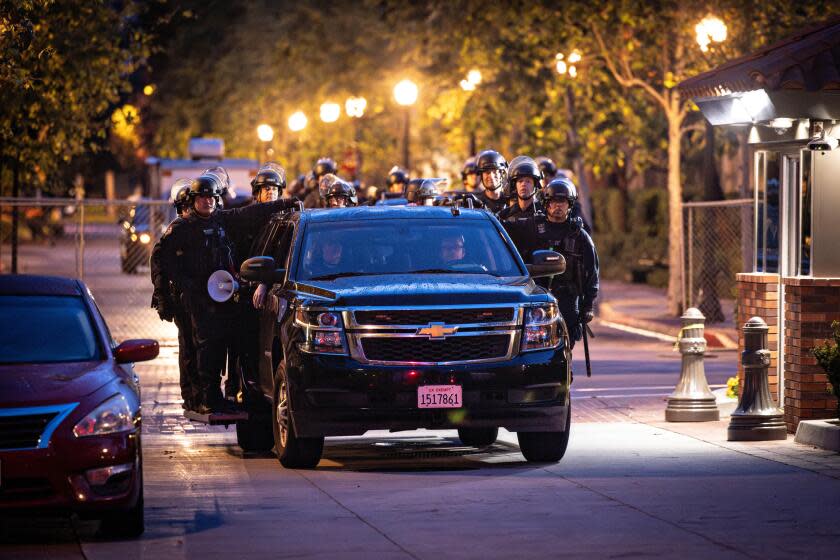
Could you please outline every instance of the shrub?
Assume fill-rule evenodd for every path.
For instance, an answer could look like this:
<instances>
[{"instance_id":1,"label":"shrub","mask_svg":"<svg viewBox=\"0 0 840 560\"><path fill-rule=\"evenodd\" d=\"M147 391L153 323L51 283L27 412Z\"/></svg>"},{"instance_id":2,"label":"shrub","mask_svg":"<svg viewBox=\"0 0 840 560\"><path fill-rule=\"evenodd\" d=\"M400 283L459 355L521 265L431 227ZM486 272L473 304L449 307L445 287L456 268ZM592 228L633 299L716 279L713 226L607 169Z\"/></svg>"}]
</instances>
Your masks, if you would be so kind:
<instances>
[{"instance_id":1,"label":"shrub","mask_svg":"<svg viewBox=\"0 0 840 560\"><path fill-rule=\"evenodd\" d=\"M829 341L822 345L816 346L812 351L818 363L827 374L830 387L830 391L837 399L837 410L838 418L840 418L840 322L834 320L831 325L832 331L833 343Z\"/></svg>"}]
</instances>

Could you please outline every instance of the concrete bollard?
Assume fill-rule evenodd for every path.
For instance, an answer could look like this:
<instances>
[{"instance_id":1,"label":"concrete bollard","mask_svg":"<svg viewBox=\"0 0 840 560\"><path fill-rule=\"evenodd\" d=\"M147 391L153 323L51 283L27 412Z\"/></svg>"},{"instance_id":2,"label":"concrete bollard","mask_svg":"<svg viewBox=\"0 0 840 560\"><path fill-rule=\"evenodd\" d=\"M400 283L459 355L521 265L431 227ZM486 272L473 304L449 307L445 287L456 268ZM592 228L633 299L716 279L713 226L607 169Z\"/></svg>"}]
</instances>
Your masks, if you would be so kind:
<instances>
[{"instance_id":1,"label":"concrete bollard","mask_svg":"<svg viewBox=\"0 0 840 560\"><path fill-rule=\"evenodd\" d=\"M682 367L679 381L673 393L669 396L665 414L667 422L694 422L719 420L720 415L715 396L710 390L706 379L703 360L706 348L706 341L703 334L705 318L697 308L689 308L681 318L683 326L679 342L679 350L682 355Z\"/></svg>"},{"instance_id":2,"label":"concrete bollard","mask_svg":"<svg viewBox=\"0 0 840 560\"><path fill-rule=\"evenodd\" d=\"M771 356L767 346L768 325L759 317L753 317L743 326L744 340L744 349L741 359L744 372L744 386L737 409L731 414L727 440L732 441L750 441L783 440L788 436L782 413L775 405L770 393L768 379L768 371Z\"/></svg>"}]
</instances>

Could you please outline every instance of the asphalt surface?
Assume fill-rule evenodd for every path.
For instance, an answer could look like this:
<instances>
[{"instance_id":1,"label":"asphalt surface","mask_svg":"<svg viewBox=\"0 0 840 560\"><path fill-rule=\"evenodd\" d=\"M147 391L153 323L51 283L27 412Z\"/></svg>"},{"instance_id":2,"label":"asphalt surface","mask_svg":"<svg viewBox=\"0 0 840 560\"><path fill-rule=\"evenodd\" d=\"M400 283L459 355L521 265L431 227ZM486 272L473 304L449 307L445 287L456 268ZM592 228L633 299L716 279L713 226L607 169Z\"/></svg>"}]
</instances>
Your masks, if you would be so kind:
<instances>
[{"instance_id":1,"label":"asphalt surface","mask_svg":"<svg viewBox=\"0 0 840 560\"><path fill-rule=\"evenodd\" d=\"M143 387L143 438L147 533L134 541L109 541L98 536L98 522L69 519L12 519L0 529L0 558L197 558L406 558L615 557L748 558L835 557L840 546L840 455L809 449L787 442L732 444L725 442L726 421L697 424L665 424L665 399L678 381L680 357L668 344L596 325L592 349L593 376L586 379L581 344L575 350L572 433L566 457L556 465L526 464L511 433L502 433L498 442L485 450L462 447L453 431L377 432L358 438L328 438L323 459L316 470L285 470L271 454L243 454L236 444L234 429L193 424L180 415L175 347L166 344L159 359L136 367ZM142 277L126 277L110 267L115 262L103 244L102 269L88 278L110 324L118 313L129 327L146 315ZM706 374L712 386L722 385L735 372L736 352L720 351L706 357ZM44 259L55 268L58 260Z\"/></svg>"}]
</instances>

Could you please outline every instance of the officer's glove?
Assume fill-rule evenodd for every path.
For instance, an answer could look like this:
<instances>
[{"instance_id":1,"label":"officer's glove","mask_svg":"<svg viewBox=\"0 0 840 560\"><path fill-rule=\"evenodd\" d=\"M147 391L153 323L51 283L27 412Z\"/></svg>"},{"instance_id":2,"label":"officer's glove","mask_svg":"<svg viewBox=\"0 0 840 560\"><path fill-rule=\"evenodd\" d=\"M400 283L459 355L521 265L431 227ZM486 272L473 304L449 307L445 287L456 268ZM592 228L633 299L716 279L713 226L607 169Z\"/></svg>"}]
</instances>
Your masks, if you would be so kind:
<instances>
[{"instance_id":1,"label":"officer's glove","mask_svg":"<svg viewBox=\"0 0 840 560\"><path fill-rule=\"evenodd\" d=\"M594 313L592 309L586 309L581 311L580 316L580 322L583 324L587 324L594 320Z\"/></svg>"}]
</instances>

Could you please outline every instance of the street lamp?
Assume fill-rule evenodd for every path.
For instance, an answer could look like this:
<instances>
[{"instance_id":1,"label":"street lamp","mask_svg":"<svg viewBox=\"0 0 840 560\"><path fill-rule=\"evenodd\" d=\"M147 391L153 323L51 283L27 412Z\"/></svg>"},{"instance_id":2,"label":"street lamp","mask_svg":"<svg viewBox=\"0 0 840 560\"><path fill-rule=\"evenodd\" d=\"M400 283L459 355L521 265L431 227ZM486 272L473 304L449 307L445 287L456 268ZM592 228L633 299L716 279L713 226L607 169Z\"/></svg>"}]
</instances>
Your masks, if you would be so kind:
<instances>
[{"instance_id":1,"label":"street lamp","mask_svg":"<svg viewBox=\"0 0 840 560\"><path fill-rule=\"evenodd\" d=\"M409 155L410 151L410 107L416 102L418 95L418 86L410 80L405 79L397 83L394 89L394 97L397 103L404 107L404 129L403 156L404 166L406 170L410 170L410 159Z\"/></svg>"},{"instance_id":2,"label":"street lamp","mask_svg":"<svg viewBox=\"0 0 840 560\"><path fill-rule=\"evenodd\" d=\"M707 52L709 49L709 45L713 42L721 43L726 40L728 32L725 23L719 18L709 15L699 22L695 27L696 40L702 52Z\"/></svg>"},{"instance_id":3,"label":"street lamp","mask_svg":"<svg viewBox=\"0 0 840 560\"><path fill-rule=\"evenodd\" d=\"M473 92L482 80L482 75L479 69L472 69L467 73L467 78L460 81L461 88L466 92ZM469 156L474 156L476 152L476 133L474 124L470 128L469 145Z\"/></svg>"},{"instance_id":4,"label":"street lamp","mask_svg":"<svg viewBox=\"0 0 840 560\"><path fill-rule=\"evenodd\" d=\"M273 140L274 134L273 128L269 125L264 123L257 126L257 134L259 139L263 144L263 152L266 160L270 160L272 157L274 152L270 142Z\"/></svg>"},{"instance_id":5,"label":"street lamp","mask_svg":"<svg viewBox=\"0 0 840 560\"><path fill-rule=\"evenodd\" d=\"M321 120L325 123L329 123L336 122L340 115L341 108L337 103L327 102L320 105L320 116Z\"/></svg>"},{"instance_id":6,"label":"street lamp","mask_svg":"<svg viewBox=\"0 0 840 560\"><path fill-rule=\"evenodd\" d=\"M299 133L305 129L308 123L308 119L303 112L299 110L293 113L288 120L288 127L292 132ZM295 174L299 168L300 170L300 134L294 134L294 141L293 150L295 154Z\"/></svg>"},{"instance_id":7,"label":"street lamp","mask_svg":"<svg viewBox=\"0 0 840 560\"><path fill-rule=\"evenodd\" d=\"M366 98L360 97L349 97L345 103L345 113L353 120L354 136L355 160L355 178L357 179L361 177L362 156L360 147L361 133L360 127L357 121L363 117L367 104Z\"/></svg>"}]
</instances>

